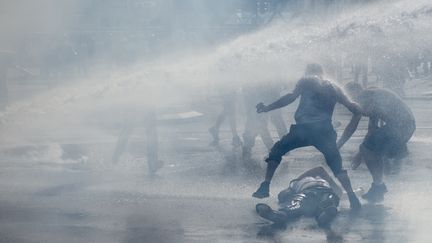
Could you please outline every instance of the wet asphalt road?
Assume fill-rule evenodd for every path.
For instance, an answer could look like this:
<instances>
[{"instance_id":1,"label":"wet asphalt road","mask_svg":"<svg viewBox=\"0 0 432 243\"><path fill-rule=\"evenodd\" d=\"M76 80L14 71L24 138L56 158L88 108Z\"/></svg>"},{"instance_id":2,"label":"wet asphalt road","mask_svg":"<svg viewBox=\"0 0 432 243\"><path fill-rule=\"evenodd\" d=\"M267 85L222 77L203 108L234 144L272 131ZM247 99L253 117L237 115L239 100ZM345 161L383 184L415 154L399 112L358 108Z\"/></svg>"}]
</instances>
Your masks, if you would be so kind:
<instances>
[{"instance_id":1,"label":"wet asphalt road","mask_svg":"<svg viewBox=\"0 0 432 243\"><path fill-rule=\"evenodd\" d=\"M350 214L346 199L342 201L340 214L329 231L318 228L313 219L304 218L284 229L269 228L270 224L256 215L253 208L257 202L265 202L275 206L277 192L286 186L290 179L307 169L324 163L322 156L311 148L295 151L286 156L283 164L278 170L271 188L272 196L264 201L250 197L264 175L262 158L266 155L263 145L258 141L252 161L243 162L240 157L240 150L231 150L229 132L224 128L220 147L210 147L205 120L160 128L161 158L166 164L156 177L149 177L142 149L145 145L142 131L137 130L126 153L119 164L113 165L107 162L114 145L112 139L106 142L51 145L46 148L29 148L18 153L3 150L0 170L0 242L119 242L123 243L142 242L428 242L432 240L429 230L432 219L431 173L432 115L429 108L432 101L409 101L417 119L418 128L409 146L411 154L400 166L388 171L386 179L389 192L384 202L378 205L365 205L359 214ZM349 168L349 160L360 142L366 126L363 122L356 136L341 150L345 166ZM363 164L357 171L349 170L354 187L368 188L371 180ZM72 147L86 155L81 158L63 158ZM32 150L51 150L63 149L62 161L46 152ZM336 120L346 123L349 116L338 114Z\"/></svg>"}]
</instances>

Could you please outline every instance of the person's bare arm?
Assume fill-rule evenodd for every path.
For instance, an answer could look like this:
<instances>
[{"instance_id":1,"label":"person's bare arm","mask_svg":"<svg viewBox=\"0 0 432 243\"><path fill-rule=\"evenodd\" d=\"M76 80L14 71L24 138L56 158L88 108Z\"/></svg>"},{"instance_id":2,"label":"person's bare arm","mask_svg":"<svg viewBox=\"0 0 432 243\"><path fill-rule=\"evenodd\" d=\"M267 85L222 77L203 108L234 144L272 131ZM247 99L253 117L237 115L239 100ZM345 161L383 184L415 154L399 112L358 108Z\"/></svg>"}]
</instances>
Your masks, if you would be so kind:
<instances>
[{"instance_id":1,"label":"person's bare arm","mask_svg":"<svg viewBox=\"0 0 432 243\"><path fill-rule=\"evenodd\" d=\"M355 114L354 113L350 121L344 130L343 134L337 142L337 147L340 149L351 137L357 128L358 125L360 120L361 120L361 115Z\"/></svg>"},{"instance_id":2,"label":"person's bare arm","mask_svg":"<svg viewBox=\"0 0 432 243\"><path fill-rule=\"evenodd\" d=\"M277 109L281 108L290 104L296 100L300 95L300 87L299 83L298 83L292 93L287 94L281 97L281 98L269 105L264 105L263 103L259 103L256 107L257 111L257 113L268 112Z\"/></svg>"},{"instance_id":3,"label":"person's bare arm","mask_svg":"<svg viewBox=\"0 0 432 243\"><path fill-rule=\"evenodd\" d=\"M338 89L337 91L338 99L339 103L340 103L346 107L347 109L353 113L353 115L350 121L344 130L344 131L337 143L337 147L340 148L349 140L357 128L357 127L362 116L362 112L360 107L357 103L353 102L344 94L342 90Z\"/></svg>"}]
</instances>

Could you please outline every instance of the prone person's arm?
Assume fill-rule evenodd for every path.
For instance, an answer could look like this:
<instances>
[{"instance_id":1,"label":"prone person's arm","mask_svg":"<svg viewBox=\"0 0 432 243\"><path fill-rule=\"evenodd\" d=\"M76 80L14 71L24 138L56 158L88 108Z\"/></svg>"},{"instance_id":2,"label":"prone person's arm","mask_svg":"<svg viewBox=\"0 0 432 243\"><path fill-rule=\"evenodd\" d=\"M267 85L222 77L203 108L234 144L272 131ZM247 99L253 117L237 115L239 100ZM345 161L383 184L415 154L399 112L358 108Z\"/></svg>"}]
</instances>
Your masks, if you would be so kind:
<instances>
[{"instance_id":1,"label":"prone person's arm","mask_svg":"<svg viewBox=\"0 0 432 243\"><path fill-rule=\"evenodd\" d=\"M341 197L342 193L343 193L342 189L332 178L323 167L319 166L314 168L313 168L305 172L296 178L298 180L300 180L306 177L319 177L323 179L328 182L331 187L338 196Z\"/></svg>"}]
</instances>

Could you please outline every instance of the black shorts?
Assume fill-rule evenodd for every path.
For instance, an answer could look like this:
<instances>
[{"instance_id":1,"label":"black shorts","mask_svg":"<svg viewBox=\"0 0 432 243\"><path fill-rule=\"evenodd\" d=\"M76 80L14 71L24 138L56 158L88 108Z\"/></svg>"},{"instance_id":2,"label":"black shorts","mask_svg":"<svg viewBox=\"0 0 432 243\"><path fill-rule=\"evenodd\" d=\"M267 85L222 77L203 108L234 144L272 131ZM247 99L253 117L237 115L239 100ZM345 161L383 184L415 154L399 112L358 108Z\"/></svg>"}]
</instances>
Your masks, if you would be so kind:
<instances>
[{"instance_id":1,"label":"black shorts","mask_svg":"<svg viewBox=\"0 0 432 243\"><path fill-rule=\"evenodd\" d=\"M301 124L291 125L289 133L286 135L272 147L271 151L266 161L274 161L280 163L282 156L290 151L300 147L313 146L319 150L325 157L327 164L335 175L338 175L342 170L342 159L336 144L337 135L330 121Z\"/></svg>"},{"instance_id":2,"label":"black shorts","mask_svg":"<svg viewBox=\"0 0 432 243\"><path fill-rule=\"evenodd\" d=\"M411 137L413 133L415 128L408 127L406 128L399 128L392 126L388 125L384 125L373 132L366 137L361 145L368 149L380 155L385 156L389 158L398 158L407 153L407 143Z\"/></svg>"}]
</instances>

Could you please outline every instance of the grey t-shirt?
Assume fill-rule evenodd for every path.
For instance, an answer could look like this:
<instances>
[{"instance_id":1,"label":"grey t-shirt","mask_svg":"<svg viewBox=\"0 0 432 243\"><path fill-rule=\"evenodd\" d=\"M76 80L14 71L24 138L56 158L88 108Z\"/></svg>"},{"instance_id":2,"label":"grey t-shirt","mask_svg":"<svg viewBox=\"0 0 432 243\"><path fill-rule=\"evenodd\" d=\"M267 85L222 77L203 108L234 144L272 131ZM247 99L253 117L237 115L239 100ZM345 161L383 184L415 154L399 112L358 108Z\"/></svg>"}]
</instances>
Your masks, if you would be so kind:
<instances>
[{"instance_id":1,"label":"grey t-shirt","mask_svg":"<svg viewBox=\"0 0 432 243\"><path fill-rule=\"evenodd\" d=\"M415 129L415 119L413 114L410 108L405 104L401 98L391 91L385 89L375 88L371 88L363 91L359 96L359 102L362 107L363 111L366 115L370 117L374 117L383 121L388 125L392 126L396 128L402 132L407 128Z\"/></svg>"}]
</instances>

